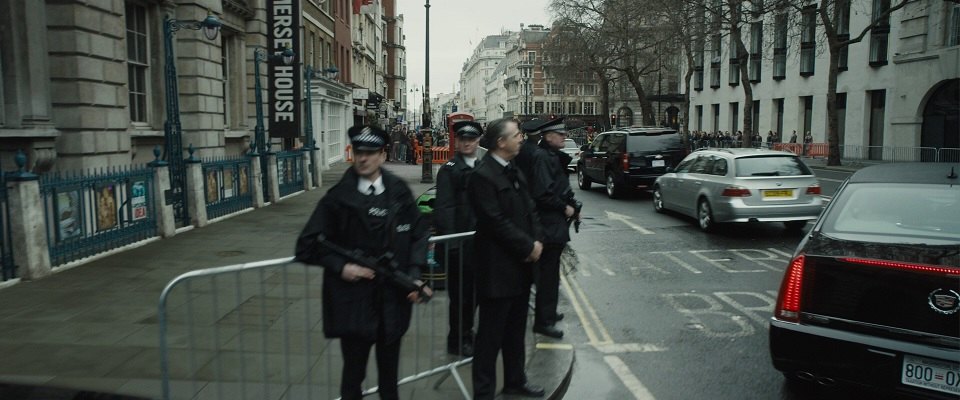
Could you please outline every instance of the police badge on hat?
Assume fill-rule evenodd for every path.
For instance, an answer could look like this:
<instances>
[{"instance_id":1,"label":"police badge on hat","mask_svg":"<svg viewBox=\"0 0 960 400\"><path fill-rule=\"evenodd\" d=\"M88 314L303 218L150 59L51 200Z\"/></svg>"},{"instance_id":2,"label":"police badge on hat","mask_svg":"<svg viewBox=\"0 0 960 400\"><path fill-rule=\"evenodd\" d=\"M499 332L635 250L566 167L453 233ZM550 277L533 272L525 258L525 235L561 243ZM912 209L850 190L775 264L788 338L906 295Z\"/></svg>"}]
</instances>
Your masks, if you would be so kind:
<instances>
[{"instance_id":1,"label":"police badge on hat","mask_svg":"<svg viewBox=\"0 0 960 400\"><path fill-rule=\"evenodd\" d=\"M358 125L350 128L348 132L353 149L363 151L374 151L381 150L389 142L389 137L386 132L376 127L370 126L362 126Z\"/></svg>"}]
</instances>

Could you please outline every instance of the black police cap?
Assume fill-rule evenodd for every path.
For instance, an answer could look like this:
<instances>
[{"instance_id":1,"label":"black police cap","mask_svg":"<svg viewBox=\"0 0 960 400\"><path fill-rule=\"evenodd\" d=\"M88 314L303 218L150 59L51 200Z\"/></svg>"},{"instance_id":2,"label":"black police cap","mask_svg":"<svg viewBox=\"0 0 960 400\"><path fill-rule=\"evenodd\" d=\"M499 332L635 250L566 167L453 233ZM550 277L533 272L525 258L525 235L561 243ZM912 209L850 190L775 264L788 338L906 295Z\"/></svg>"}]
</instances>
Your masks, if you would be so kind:
<instances>
[{"instance_id":1,"label":"black police cap","mask_svg":"<svg viewBox=\"0 0 960 400\"><path fill-rule=\"evenodd\" d=\"M382 149L387 145L389 138L388 134L383 130L376 127L370 126L357 125L352 127L347 131L350 138L351 144L354 150L369 151L374 151Z\"/></svg>"},{"instance_id":2,"label":"black police cap","mask_svg":"<svg viewBox=\"0 0 960 400\"><path fill-rule=\"evenodd\" d=\"M455 133L458 137L473 138L482 136L484 132L482 127L479 123L472 121L460 121L453 124L453 129Z\"/></svg>"},{"instance_id":3,"label":"black police cap","mask_svg":"<svg viewBox=\"0 0 960 400\"><path fill-rule=\"evenodd\" d=\"M535 128L540 134L544 134L550 132L565 134L567 133L566 127L563 121L564 119L563 117L559 117L554 119L548 120L541 120L539 124Z\"/></svg>"}]
</instances>

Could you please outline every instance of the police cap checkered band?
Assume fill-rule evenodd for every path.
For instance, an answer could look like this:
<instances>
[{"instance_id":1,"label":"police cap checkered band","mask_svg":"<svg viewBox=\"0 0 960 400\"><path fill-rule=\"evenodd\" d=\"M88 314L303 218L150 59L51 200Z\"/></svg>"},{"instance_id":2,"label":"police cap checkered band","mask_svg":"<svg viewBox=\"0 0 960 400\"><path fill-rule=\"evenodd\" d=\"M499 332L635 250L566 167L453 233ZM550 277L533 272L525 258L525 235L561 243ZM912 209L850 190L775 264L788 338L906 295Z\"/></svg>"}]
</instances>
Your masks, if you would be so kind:
<instances>
[{"instance_id":1,"label":"police cap checkered band","mask_svg":"<svg viewBox=\"0 0 960 400\"><path fill-rule=\"evenodd\" d=\"M479 137L483 135L483 127L479 123L472 121L458 121L453 125L453 129L456 135L469 138L474 137Z\"/></svg>"},{"instance_id":2,"label":"police cap checkered band","mask_svg":"<svg viewBox=\"0 0 960 400\"><path fill-rule=\"evenodd\" d=\"M457 130L457 133L462 135L463 134L471 134L480 135L480 134L479 130L478 130L472 126L468 125L466 125Z\"/></svg>"},{"instance_id":3,"label":"police cap checkered band","mask_svg":"<svg viewBox=\"0 0 960 400\"><path fill-rule=\"evenodd\" d=\"M559 124L551 125L543 127L539 130L542 132L549 132L566 133L566 129L565 124L561 123Z\"/></svg>"},{"instance_id":4,"label":"police cap checkered band","mask_svg":"<svg viewBox=\"0 0 960 400\"><path fill-rule=\"evenodd\" d=\"M351 143L356 150L378 150L384 147L387 143L387 137L386 133L375 128L367 126L354 126L349 132Z\"/></svg>"}]
</instances>

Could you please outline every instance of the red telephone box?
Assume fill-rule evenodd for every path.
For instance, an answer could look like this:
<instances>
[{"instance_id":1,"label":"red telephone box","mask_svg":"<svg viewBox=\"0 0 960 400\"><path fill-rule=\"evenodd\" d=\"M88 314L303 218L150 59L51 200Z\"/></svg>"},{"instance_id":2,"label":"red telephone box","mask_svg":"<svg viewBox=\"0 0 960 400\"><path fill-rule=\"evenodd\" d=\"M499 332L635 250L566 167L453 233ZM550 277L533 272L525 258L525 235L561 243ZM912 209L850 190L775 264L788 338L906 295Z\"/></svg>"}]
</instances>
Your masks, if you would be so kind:
<instances>
[{"instance_id":1,"label":"red telephone box","mask_svg":"<svg viewBox=\"0 0 960 400\"><path fill-rule=\"evenodd\" d=\"M448 138L449 146L451 153L451 157L455 153L456 149L455 144L456 137L455 133L453 129L453 125L458 122L465 121L474 121L475 119L473 115L469 113L461 112L453 112L446 115L447 120Z\"/></svg>"}]
</instances>

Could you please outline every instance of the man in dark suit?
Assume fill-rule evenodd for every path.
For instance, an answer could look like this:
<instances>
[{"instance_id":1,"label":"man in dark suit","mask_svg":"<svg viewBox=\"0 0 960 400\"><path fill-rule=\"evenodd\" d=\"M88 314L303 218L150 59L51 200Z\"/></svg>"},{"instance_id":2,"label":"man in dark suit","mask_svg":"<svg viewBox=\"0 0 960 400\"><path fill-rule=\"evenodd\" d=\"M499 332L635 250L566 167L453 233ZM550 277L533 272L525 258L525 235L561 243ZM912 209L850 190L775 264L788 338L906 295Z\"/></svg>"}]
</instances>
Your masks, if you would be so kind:
<instances>
[{"instance_id":1,"label":"man in dark suit","mask_svg":"<svg viewBox=\"0 0 960 400\"><path fill-rule=\"evenodd\" d=\"M468 192L477 217L477 232L474 240L477 259L476 285L480 316L473 365L474 400L493 399L496 388L496 362L499 352L503 352L504 388L503 393L534 397L543 397L544 388L528 383L524 369L525 361L524 341L528 301L534 266L543 251L542 230L535 206L526 188L527 180L511 162L519 152L524 139L515 120L499 119L488 123L484 139L488 152L468 182Z\"/></svg>"},{"instance_id":2,"label":"man in dark suit","mask_svg":"<svg viewBox=\"0 0 960 400\"><path fill-rule=\"evenodd\" d=\"M457 151L450 161L441 166L437 174L437 186L434 213L435 224L439 235L446 235L474 231L476 227L476 217L467 193L467 183L478 162L477 153L479 140L483 133L482 125L472 121L460 121L452 126L457 138L456 143ZM471 357L474 353L473 336L474 317L476 306L474 285L475 264L472 239L468 238L458 242L438 243L438 250L447 272L450 304L449 309L449 331L447 339L447 350L449 354Z\"/></svg>"},{"instance_id":3,"label":"man in dark suit","mask_svg":"<svg viewBox=\"0 0 960 400\"><path fill-rule=\"evenodd\" d=\"M429 234L409 188L402 179L381 168L386 158L385 147L389 138L383 130L368 126L355 126L348 131L355 154L354 165L345 172L342 179L325 194L316 207L296 243L296 259L303 263L323 266L323 328L326 338L339 338L344 362L341 384L341 397L346 400L362 400L361 384L365 377L370 348L376 345L379 394L381 399L398 399L398 371L401 338L409 327L412 309L411 303L419 301L417 292L407 292L370 268L351 262L317 243L317 235L322 234L339 246L360 250L370 256L379 256L390 250L403 272L416 279L425 266Z\"/></svg>"}]
</instances>

